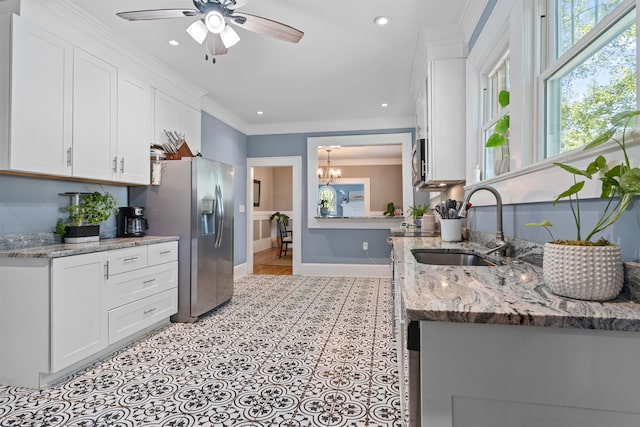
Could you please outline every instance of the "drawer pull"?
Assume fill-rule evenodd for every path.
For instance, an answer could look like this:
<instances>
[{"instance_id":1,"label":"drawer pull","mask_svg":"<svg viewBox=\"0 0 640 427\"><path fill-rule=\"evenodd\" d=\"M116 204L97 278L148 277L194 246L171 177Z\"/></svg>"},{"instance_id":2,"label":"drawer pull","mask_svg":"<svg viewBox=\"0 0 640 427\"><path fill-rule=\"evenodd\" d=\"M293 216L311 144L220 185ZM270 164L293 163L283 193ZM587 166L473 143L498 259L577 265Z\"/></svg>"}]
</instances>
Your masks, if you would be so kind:
<instances>
[{"instance_id":1,"label":"drawer pull","mask_svg":"<svg viewBox=\"0 0 640 427\"><path fill-rule=\"evenodd\" d=\"M168 251L163 251L158 254L163 255L169 254L173 251L170 250L166 250Z\"/></svg>"},{"instance_id":2,"label":"drawer pull","mask_svg":"<svg viewBox=\"0 0 640 427\"><path fill-rule=\"evenodd\" d=\"M151 308L153 309L145 310L143 314L145 315L153 312L157 309L155 308Z\"/></svg>"},{"instance_id":3,"label":"drawer pull","mask_svg":"<svg viewBox=\"0 0 640 427\"><path fill-rule=\"evenodd\" d=\"M156 281L155 277L154 279L150 279L143 282L143 284L147 284L152 283Z\"/></svg>"},{"instance_id":4,"label":"drawer pull","mask_svg":"<svg viewBox=\"0 0 640 427\"><path fill-rule=\"evenodd\" d=\"M139 258L137 257L129 257L131 258L126 258L125 257L124 262L128 262L137 260Z\"/></svg>"}]
</instances>

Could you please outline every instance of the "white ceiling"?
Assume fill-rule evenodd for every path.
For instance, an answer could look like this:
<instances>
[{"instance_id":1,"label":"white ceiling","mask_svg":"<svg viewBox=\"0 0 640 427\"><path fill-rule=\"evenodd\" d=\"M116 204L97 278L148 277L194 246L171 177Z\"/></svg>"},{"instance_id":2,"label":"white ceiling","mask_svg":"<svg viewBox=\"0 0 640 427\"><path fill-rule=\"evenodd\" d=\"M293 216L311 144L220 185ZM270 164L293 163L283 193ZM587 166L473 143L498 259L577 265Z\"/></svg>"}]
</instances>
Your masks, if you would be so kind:
<instances>
[{"instance_id":1,"label":"white ceiling","mask_svg":"<svg viewBox=\"0 0 640 427\"><path fill-rule=\"evenodd\" d=\"M306 34L298 44L284 42L236 28L242 40L230 49L227 55L217 57L216 65L204 60L205 48L192 40L184 30L195 18L129 22L115 16L116 12L145 9L182 8L193 9L193 2L185 0L68 0L138 47L151 54L205 90L208 96L248 126L320 122L408 119L415 116L415 103L409 89L420 28L458 26L467 0L253 0L238 10L281 22L302 30ZM373 19L381 15L389 16L392 22L384 28L373 25ZM172 38L181 44L174 48L167 43ZM382 108L380 103L389 103L388 107Z\"/></svg>"}]
</instances>

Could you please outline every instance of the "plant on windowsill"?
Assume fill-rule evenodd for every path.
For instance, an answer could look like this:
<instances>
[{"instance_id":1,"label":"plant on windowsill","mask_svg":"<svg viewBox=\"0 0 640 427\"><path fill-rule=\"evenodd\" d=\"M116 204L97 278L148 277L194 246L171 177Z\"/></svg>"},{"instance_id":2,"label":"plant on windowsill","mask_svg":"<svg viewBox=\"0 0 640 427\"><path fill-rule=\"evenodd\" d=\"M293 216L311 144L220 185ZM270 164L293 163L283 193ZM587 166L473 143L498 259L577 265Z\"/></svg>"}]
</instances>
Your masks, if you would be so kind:
<instances>
[{"instance_id":1,"label":"plant on windowsill","mask_svg":"<svg viewBox=\"0 0 640 427\"><path fill-rule=\"evenodd\" d=\"M553 163L573 175L574 184L555 198L554 205L561 199L568 197L576 228L577 234L575 240L556 240L549 228L553 225L548 219L536 224L525 224L525 226L543 226L549 233L553 241L545 244L543 259L543 272L546 285L553 293L578 299L595 300L608 300L616 297L623 287L623 265L619 246L613 244L601 238L593 243L594 236L614 224L629 206L633 198L640 193L640 168L631 166L626 147L627 130L631 121L640 115L640 111L630 111L618 114L612 119L613 126L608 130L585 146L583 150L589 150L609 142L617 144L623 156L623 160L608 163L603 155L598 155L584 170L562 163ZM581 178L592 179L596 175L601 182L601 199L608 200L595 225L583 240L579 193L587 182ZM618 136L620 128L623 132Z\"/></svg>"},{"instance_id":2,"label":"plant on windowsill","mask_svg":"<svg viewBox=\"0 0 640 427\"><path fill-rule=\"evenodd\" d=\"M494 161L494 172L496 176L509 172L510 168L509 132L510 126L510 114L506 114L497 120L494 127L494 133L490 135L485 144L485 148L496 148L501 147L501 158ZM499 105L503 108L507 107L510 103L510 92L505 90L499 91L498 99Z\"/></svg>"},{"instance_id":3,"label":"plant on windowsill","mask_svg":"<svg viewBox=\"0 0 640 427\"><path fill-rule=\"evenodd\" d=\"M67 206L67 210L70 214L65 222L60 218L57 222L55 232L64 237L66 243L80 243L99 240L100 228L100 223L107 220L111 215L116 213L117 199L109 193L94 192L82 196L79 204Z\"/></svg>"}]
</instances>

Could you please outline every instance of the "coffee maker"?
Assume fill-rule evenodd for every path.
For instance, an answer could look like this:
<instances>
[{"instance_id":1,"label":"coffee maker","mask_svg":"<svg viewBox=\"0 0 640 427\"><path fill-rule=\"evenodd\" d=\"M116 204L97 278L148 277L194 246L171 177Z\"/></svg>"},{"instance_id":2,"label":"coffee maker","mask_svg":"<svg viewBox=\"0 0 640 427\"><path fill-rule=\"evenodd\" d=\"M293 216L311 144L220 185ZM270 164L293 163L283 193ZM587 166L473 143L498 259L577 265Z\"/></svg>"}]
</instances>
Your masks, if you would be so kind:
<instances>
[{"instance_id":1,"label":"coffee maker","mask_svg":"<svg viewBox=\"0 0 640 427\"><path fill-rule=\"evenodd\" d=\"M143 217L144 213L144 207L120 207L117 216L117 237L141 237L145 235L145 232L148 228L148 221Z\"/></svg>"}]
</instances>

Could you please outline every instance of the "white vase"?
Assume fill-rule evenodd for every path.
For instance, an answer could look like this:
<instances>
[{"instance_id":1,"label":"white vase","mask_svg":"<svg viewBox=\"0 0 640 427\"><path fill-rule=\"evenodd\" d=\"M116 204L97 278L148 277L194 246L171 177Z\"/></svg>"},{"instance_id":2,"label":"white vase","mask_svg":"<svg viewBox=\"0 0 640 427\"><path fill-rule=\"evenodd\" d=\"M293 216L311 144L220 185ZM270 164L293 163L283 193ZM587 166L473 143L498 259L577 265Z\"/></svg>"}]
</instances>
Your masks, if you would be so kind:
<instances>
[{"instance_id":1,"label":"white vase","mask_svg":"<svg viewBox=\"0 0 640 427\"><path fill-rule=\"evenodd\" d=\"M589 246L563 245L546 242L543 257L543 273L545 284L550 291L558 295L584 300L602 301L614 298L619 294L622 288L624 279L623 264L620 249L618 245L602 246Z\"/></svg>"}]
</instances>

